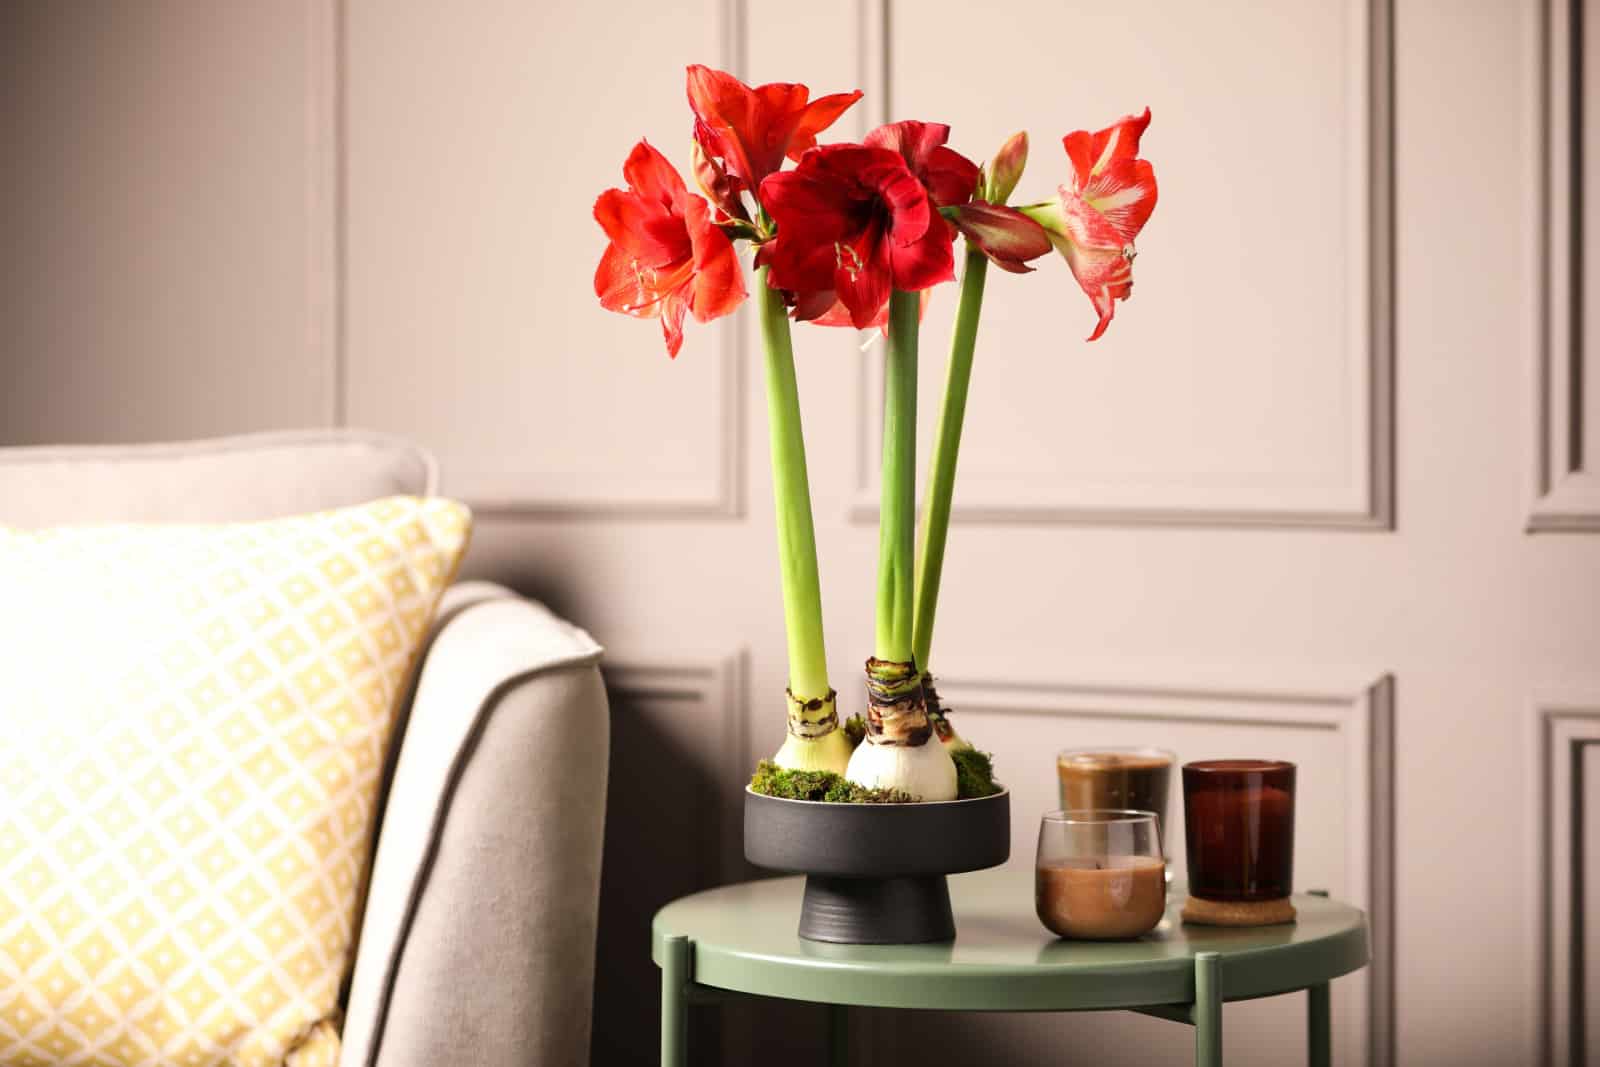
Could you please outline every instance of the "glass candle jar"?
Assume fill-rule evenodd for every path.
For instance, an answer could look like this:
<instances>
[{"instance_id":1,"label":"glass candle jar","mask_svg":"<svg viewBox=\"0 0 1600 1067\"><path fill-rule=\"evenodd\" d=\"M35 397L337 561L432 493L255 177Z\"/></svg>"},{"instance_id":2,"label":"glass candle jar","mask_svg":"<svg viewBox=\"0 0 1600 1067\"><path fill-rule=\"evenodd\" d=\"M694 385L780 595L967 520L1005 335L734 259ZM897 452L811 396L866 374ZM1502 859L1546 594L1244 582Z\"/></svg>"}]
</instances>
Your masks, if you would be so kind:
<instances>
[{"instance_id":1,"label":"glass candle jar","mask_svg":"<svg viewBox=\"0 0 1600 1067\"><path fill-rule=\"evenodd\" d=\"M1161 843L1159 818L1154 812L1133 810L1053 811L1042 816L1036 862L1036 912L1042 923L1059 937L1098 940L1134 938L1148 932L1160 922L1165 910L1165 864Z\"/></svg>"},{"instance_id":2,"label":"glass candle jar","mask_svg":"<svg viewBox=\"0 0 1600 1067\"><path fill-rule=\"evenodd\" d=\"M1228 902L1257 902L1287 898L1291 893L1293 866L1295 764L1266 760L1212 760L1187 763L1182 767L1185 811L1189 895L1205 900Z\"/></svg>"},{"instance_id":3,"label":"glass candle jar","mask_svg":"<svg viewBox=\"0 0 1600 1067\"><path fill-rule=\"evenodd\" d=\"M1061 809L1066 810L1137 810L1155 812L1164 827L1168 819L1168 801L1172 768L1176 760L1173 752L1151 747L1100 747L1065 750L1057 755L1057 766Z\"/></svg>"}]
</instances>

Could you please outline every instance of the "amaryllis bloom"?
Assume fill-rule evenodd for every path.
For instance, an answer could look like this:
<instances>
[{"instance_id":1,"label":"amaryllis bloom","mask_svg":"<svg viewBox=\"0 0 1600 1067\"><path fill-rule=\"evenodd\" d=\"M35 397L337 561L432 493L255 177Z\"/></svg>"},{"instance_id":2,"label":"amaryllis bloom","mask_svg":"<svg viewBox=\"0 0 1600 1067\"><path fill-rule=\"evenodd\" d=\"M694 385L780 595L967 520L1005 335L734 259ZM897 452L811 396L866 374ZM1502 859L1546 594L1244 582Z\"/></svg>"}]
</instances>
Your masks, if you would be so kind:
<instances>
[{"instance_id":1,"label":"amaryllis bloom","mask_svg":"<svg viewBox=\"0 0 1600 1067\"><path fill-rule=\"evenodd\" d=\"M760 199L777 224L777 238L763 246L757 261L770 267L770 285L796 294L796 319L820 316L837 300L847 309L856 329L871 326L893 290L917 291L954 278L951 230L941 222L924 187L899 153L883 148L846 144L818 147L804 154L796 170L771 174L761 184Z\"/></svg>"},{"instance_id":2,"label":"amaryllis bloom","mask_svg":"<svg viewBox=\"0 0 1600 1067\"><path fill-rule=\"evenodd\" d=\"M907 167L921 183L935 209L965 203L971 199L981 175L980 169L965 157L945 146L950 128L947 124L904 121L880 126L865 137L864 145L894 151L901 156ZM817 325L861 328L872 327L885 328L887 323L887 292L882 305L865 323L832 290L798 293L794 314L796 321L810 321ZM1048 242L1039 229L1045 252L1049 250ZM1037 231L1037 224L1024 220ZM925 291L922 306L927 303Z\"/></svg>"},{"instance_id":3,"label":"amaryllis bloom","mask_svg":"<svg viewBox=\"0 0 1600 1067\"><path fill-rule=\"evenodd\" d=\"M609 189L594 204L594 216L610 239L595 275L594 288L604 308L641 318L660 318L668 353L675 358L681 346L683 321L686 310L703 323L731 313L746 296L742 273L731 241L713 222L707 201L688 192L681 176L658 151L641 139L622 168L629 189Z\"/></svg>"},{"instance_id":4,"label":"amaryllis bloom","mask_svg":"<svg viewBox=\"0 0 1600 1067\"><path fill-rule=\"evenodd\" d=\"M1152 117L1147 107L1141 115L1129 116L1096 133L1077 131L1062 139L1074 172L1070 181L1059 188L1057 201L1023 209L1043 226L1100 315L1089 341L1099 338L1113 318L1115 301L1130 297L1136 237L1152 213L1157 200L1157 187L1151 163L1137 157L1140 139Z\"/></svg>"},{"instance_id":5,"label":"amaryllis bloom","mask_svg":"<svg viewBox=\"0 0 1600 1067\"><path fill-rule=\"evenodd\" d=\"M803 153L816 144L816 137L863 95L859 90L809 100L809 89L802 84L772 83L751 88L732 75L700 65L688 67L687 90L690 105L696 117L693 135L709 160L716 161L731 181L735 200L739 191L756 191L765 177L781 169L785 157L798 162Z\"/></svg>"}]
</instances>

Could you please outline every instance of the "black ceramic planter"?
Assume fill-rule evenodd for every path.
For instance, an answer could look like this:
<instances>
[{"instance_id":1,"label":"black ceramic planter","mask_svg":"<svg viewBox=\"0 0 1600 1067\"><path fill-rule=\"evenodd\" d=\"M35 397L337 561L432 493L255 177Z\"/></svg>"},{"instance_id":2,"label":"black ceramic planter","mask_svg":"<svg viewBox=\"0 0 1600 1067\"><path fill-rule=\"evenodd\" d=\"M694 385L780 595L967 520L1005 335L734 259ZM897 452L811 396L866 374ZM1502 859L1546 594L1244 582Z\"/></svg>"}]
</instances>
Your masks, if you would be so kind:
<instances>
[{"instance_id":1,"label":"black ceramic planter","mask_svg":"<svg viewBox=\"0 0 1600 1067\"><path fill-rule=\"evenodd\" d=\"M841 804L779 799L745 789L745 855L753 865L807 875L799 927L799 936L810 940L851 944L893 944L946 941L956 936L945 876L996 866L1008 860L1010 840L1009 791L979 799L896 805Z\"/></svg>"}]
</instances>

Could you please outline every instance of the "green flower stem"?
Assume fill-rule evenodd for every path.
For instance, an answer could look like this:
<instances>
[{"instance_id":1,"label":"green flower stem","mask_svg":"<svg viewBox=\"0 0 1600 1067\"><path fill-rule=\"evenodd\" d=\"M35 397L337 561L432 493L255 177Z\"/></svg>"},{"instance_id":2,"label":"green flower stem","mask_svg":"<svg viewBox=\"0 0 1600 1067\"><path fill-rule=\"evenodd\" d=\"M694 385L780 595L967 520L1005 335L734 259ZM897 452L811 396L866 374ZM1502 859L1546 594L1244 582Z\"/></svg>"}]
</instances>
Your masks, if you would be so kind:
<instances>
[{"instance_id":1,"label":"green flower stem","mask_svg":"<svg viewBox=\"0 0 1600 1067\"><path fill-rule=\"evenodd\" d=\"M915 502L915 470L918 334L920 322L920 293L894 291L890 298L885 366L880 541L876 614L876 658L893 662L909 662L913 659L912 639Z\"/></svg>"},{"instance_id":2,"label":"green flower stem","mask_svg":"<svg viewBox=\"0 0 1600 1067\"><path fill-rule=\"evenodd\" d=\"M946 383L922 519L916 573L914 653L916 664L927 672L942 572L958 457L988 263L983 253L969 247L966 257L952 339Z\"/></svg>"},{"instance_id":3,"label":"green flower stem","mask_svg":"<svg viewBox=\"0 0 1600 1067\"><path fill-rule=\"evenodd\" d=\"M789 321L781 293L767 285L767 268L758 269L756 284L764 345L773 487L789 661L789 689L801 702L827 698L831 692L826 662L818 565L801 416Z\"/></svg>"}]
</instances>

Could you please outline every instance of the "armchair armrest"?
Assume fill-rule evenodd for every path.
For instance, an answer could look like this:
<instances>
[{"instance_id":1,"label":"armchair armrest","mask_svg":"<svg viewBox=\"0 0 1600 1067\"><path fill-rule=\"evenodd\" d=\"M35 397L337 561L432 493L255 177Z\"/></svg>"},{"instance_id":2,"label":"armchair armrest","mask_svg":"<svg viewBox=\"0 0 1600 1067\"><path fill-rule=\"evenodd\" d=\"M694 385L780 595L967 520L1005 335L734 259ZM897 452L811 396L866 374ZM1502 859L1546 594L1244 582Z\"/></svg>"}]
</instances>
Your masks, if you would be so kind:
<instances>
[{"instance_id":1,"label":"armchair armrest","mask_svg":"<svg viewBox=\"0 0 1600 1067\"><path fill-rule=\"evenodd\" d=\"M585 633L536 604L484 582L456 587L441 610L442 623L424 661L382 819L348 1004L341 1061L344 1067L434 1067L448 1062L490 1067L587 1063L609 736L608 704L597 665L602 649Z\"/></svg>"}]
</instances>

